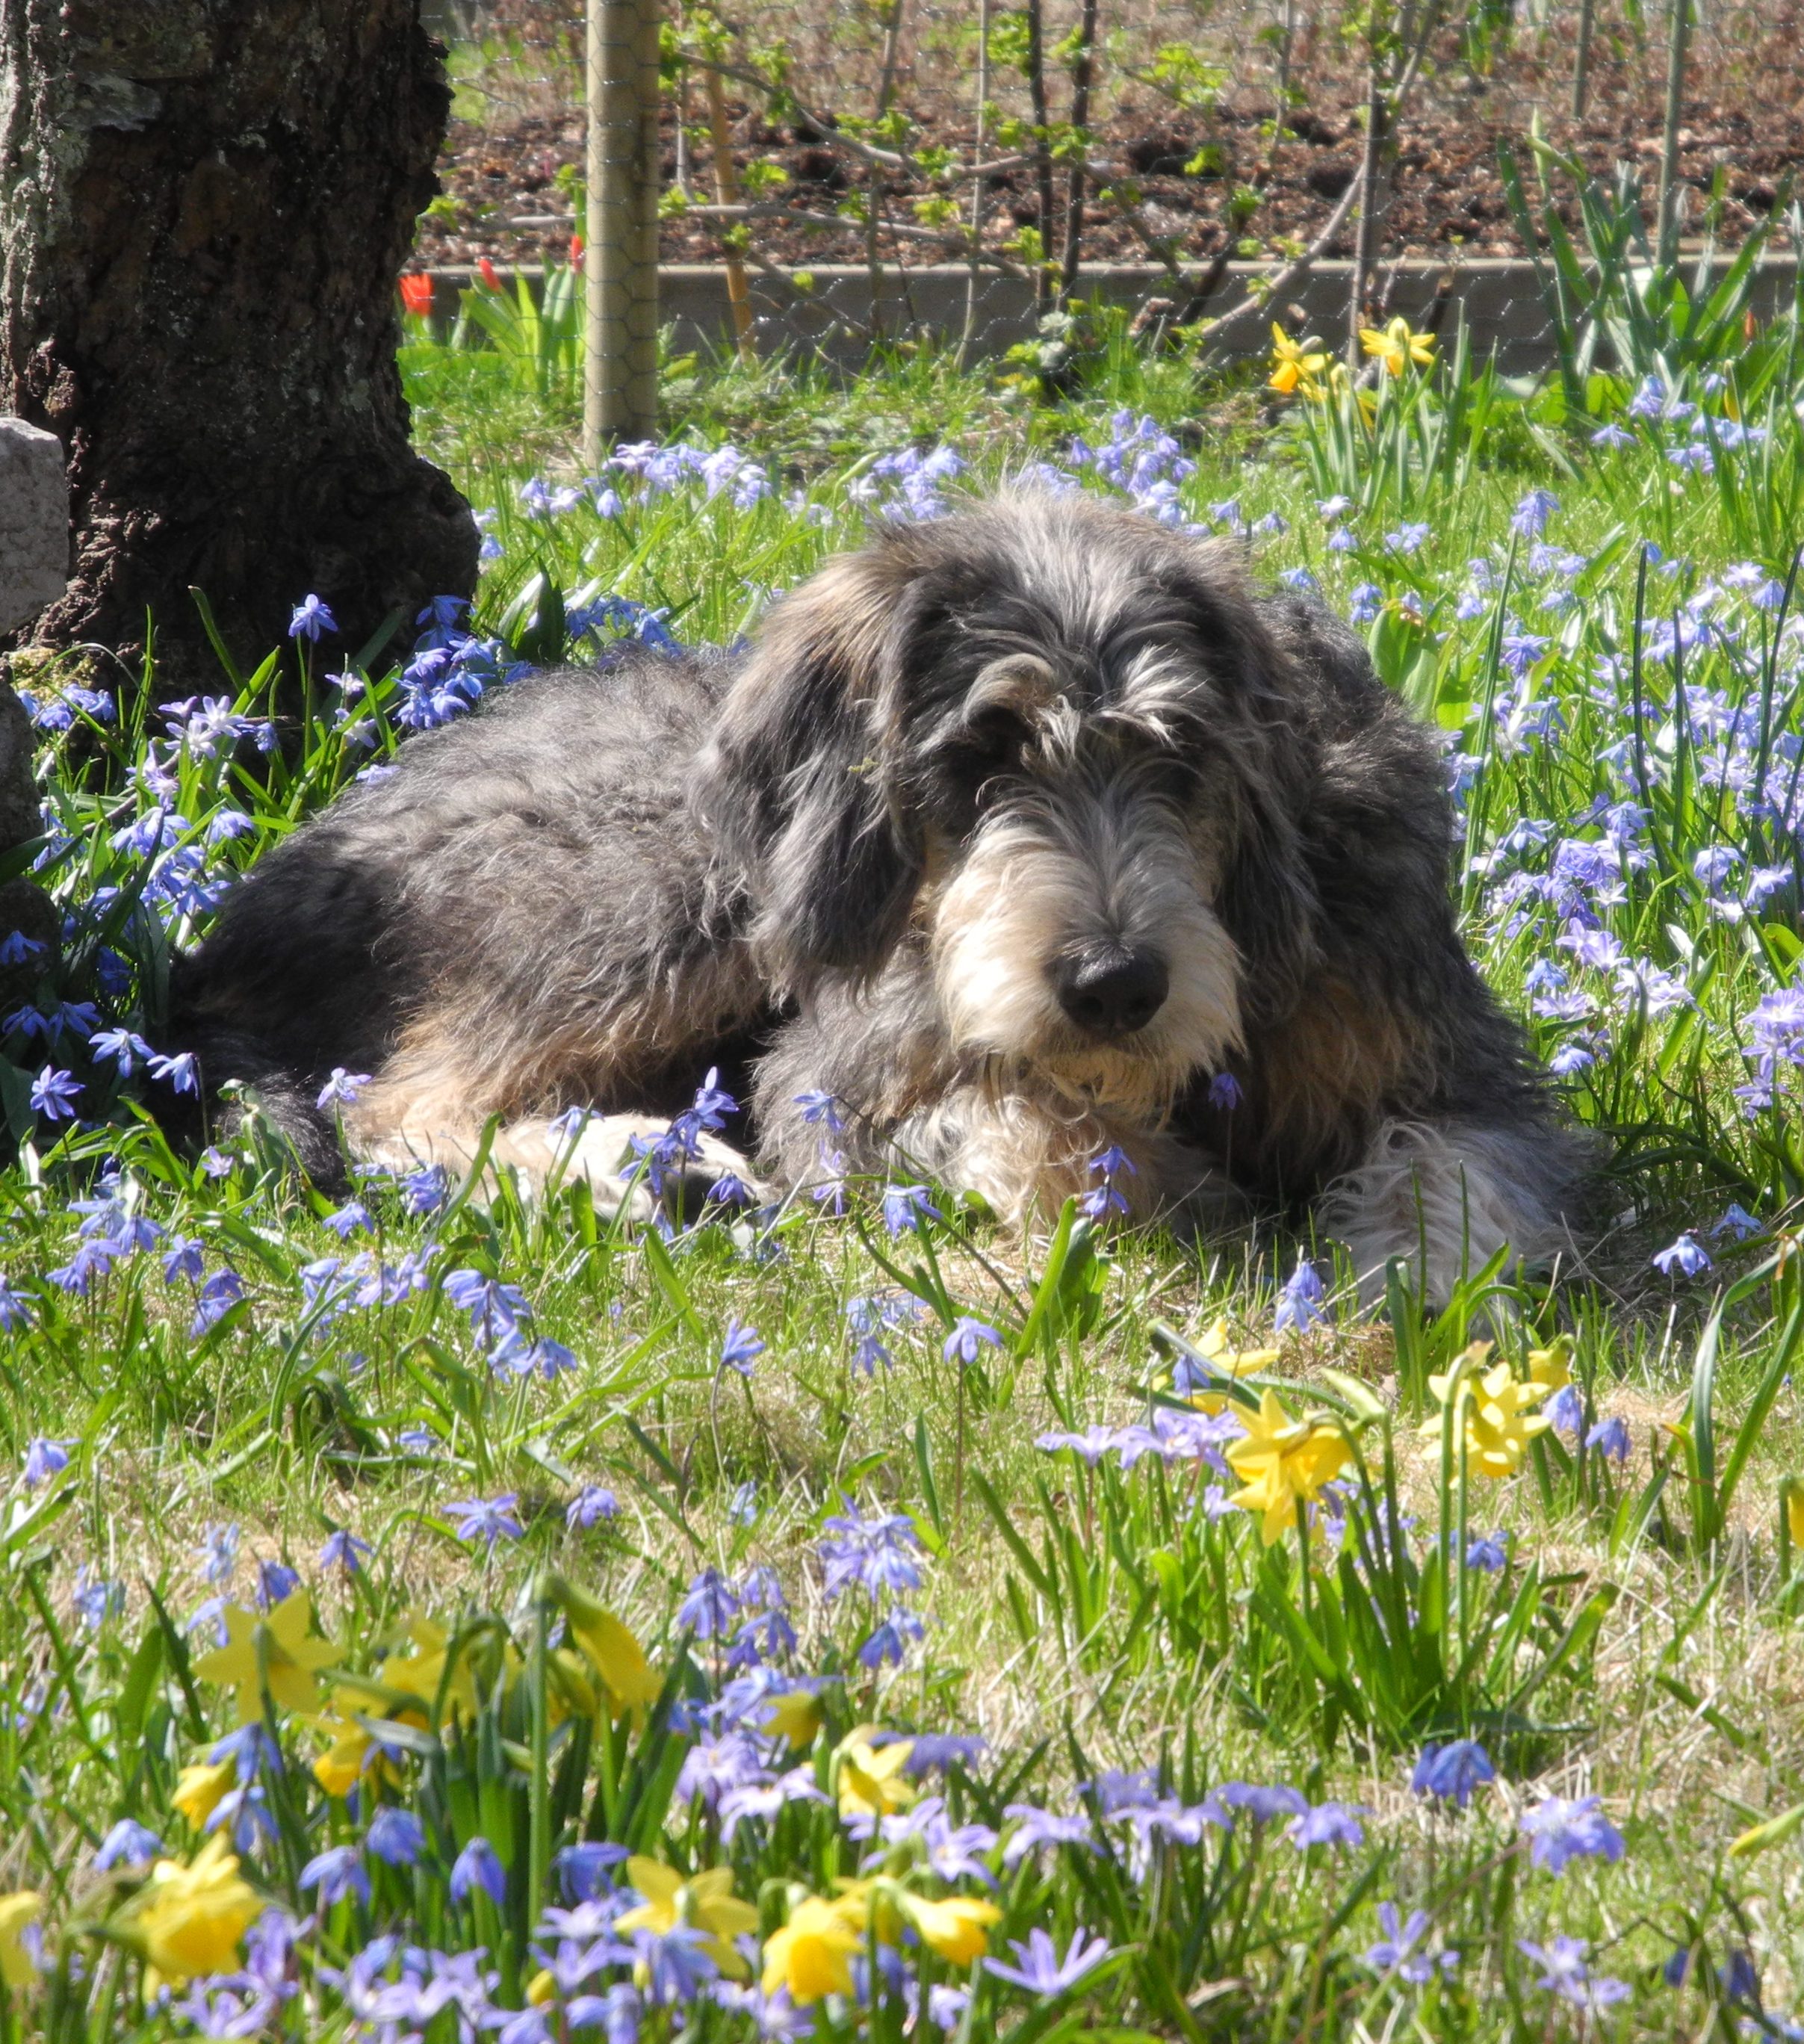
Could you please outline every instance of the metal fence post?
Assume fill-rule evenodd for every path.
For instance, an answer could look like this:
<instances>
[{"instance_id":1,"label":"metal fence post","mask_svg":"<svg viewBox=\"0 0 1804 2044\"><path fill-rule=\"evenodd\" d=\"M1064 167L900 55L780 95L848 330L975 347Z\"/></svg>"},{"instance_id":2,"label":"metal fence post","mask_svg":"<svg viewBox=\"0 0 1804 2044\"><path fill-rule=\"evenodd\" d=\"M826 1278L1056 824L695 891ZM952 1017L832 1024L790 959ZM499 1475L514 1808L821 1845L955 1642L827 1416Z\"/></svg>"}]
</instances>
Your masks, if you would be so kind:
<instances>
[{"instance_id":1,"label":"metal fence post","mask_svg":"<svg viewBox=\"0 0 1804 2044\"><path fill-rule=\"evenodd\" d=\"M658 410L658 245L659 62L659 0L587 0L587 203L584 455L593 470L610 439L647 439L655 433Z\"/></svg>"}]
</instances>

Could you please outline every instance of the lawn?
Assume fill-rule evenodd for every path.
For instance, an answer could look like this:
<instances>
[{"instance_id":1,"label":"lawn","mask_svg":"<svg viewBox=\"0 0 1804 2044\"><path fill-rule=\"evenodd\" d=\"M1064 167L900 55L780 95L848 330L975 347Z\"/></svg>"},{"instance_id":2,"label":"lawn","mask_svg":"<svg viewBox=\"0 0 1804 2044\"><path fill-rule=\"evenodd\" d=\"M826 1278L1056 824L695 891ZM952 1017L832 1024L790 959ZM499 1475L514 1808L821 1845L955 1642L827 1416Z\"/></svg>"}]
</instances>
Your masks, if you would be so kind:
<instances>
[{"instance_id":1,"label":"lawn","mask_svg":"<svg viewBox=\"0 0 1804 2044\"><path fill-rule=\"evenodd\" d=\"M979 2039L1794 2036L1804 1990L1804 1523L1800 1267L1800 640L1793 584L1804 482L1799 332L1641 305L1608 373L1576 358L1537 389L1503 384L1455 340L1351 390L1316 364L1288 398L1102 336L1093 356L969 371L914 352L861 381L673 363L667 437L583 476L558 350L453 348L416 329L403 355L423 445L453 467L486 527L482 594L359 658L302 605L291 644L185 704L92 663L40 686L44 837L33 858L63 924L9 936L0 1100L21 1151L0 1180L8 1508L0 1537L0 2036ZM329 1201L300 1180L255 1114L184 1147L158 1125L193 1074L155 1044L171 952L194 941L232 878L354 774L547 659L597 659L621 635L723 643L875 517L923 517L1000 480L1126 497L1154 517L1250 543L1261 576L1312 587L1364 629L1384 676L1445 735L1468 940L1598 1140L1604 1183L1583 1263L1548 1272L1480 1271L1437 1317L1407 1292L1362 1316L1336 1247L1296 1220L1196 1247L1112 1230L1105 1196L1025 1243L996 1231L954 1185L908 1201L853 1182L772 1211L643 1231L601 1216L580 1184L539 1197L424 1171Z\"/></svg>"}]
</instances>

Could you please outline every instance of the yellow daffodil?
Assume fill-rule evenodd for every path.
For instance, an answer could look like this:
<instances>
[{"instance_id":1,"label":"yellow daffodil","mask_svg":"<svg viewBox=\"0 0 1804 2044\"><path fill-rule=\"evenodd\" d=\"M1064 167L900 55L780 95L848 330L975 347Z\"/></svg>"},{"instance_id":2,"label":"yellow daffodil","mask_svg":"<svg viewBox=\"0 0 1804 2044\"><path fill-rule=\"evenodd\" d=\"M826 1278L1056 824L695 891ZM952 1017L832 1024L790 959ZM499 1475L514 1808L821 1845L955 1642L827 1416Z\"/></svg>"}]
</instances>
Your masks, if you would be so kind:
<instances>
[{"instance_id":1,"label":"yellow daffodil","mask_svg":"<svg viewBox=\"0 0 1804 2044\"><path fill-rule=\"evenodd\" d=\"M478 1705L475 1681L462 1646L452 1657L450 1634L435 1622L416 1613L406 1621L405 1633L413 1650L405 1654L390 1653L374 1676L342 1675L335 1682L335 1703L342 1713L370 1709L373 1705L404 1722L425 1727L443 1689L447 1716L463 1712L474 1716ZM420 1708L409 1708L408 1698Z\"/></svg>"},{"instance_id":2,"label":"yellow daffodil","mask_svg":"<svg viewBox=\"0 0 1804 2044\"><path fill-rule=\"evenodd\" d=\"M645 1899L643 1904L616 1919L616 1927L624 1933L643 1928L663 1936L682 1923L704 1933L708 1952L723 1973L733 1979L745 1979L750 1969L731 1940L758 1926L758 1909L734 1897L731 1869L709 1869L686 1877L664 1863L635 1854L626 1862L628 1881Z\"/></svg>"},{"instance_id":3,"label":"yellow daffodil","mask_svg":"<svg viewBox=\"0 0 1804 2044\"><path fill-rule=\"evenodd\" d=\"M1305 383L1313 383L1331 359L1316 340L1299 341L1292 339L1276 321L1272 325L1274 367L1267 387L1288 395Z\"/></svg>"},{"instance_id":4,"label":"yellow daffodil","mask_svg":"<svg viewBox=\"0 0 1804 2044\"><path fill-rule=\"evenodd\" d=\"M646 1708L656 1701L662 1685L661 1677L650 1666L637 1640L627 1627L612 1614L600 1608L593 1623L571 1623L571 1633L595 1669L609 1696L615 1716Z\"/></svg>"},{"instance_id":5,"label":"yellow daffodil","mask_svg":"<svg viewBox=\"0 0 1804 2044\"><path fill-rule=\"evenodd\" d=\"M416 1697L430 1708L436 1704L442 1689L445 1692L447 1708L459 1708L474 1715L477 1708L476 1684L463 1646L460 1644L453 1657L451 1634L435 1621L416 1614L408 1619L406 1630L414 1650L407 1655L390 1655L382 1664L381 1679L390 1688ZM455 1660L447 1680L446 1669Z\"/></svg>"},{"instance_id":6,"label":"yellow daffodil","mask_svg":"<svg viewBox=\"0 0 1804 2044\"><path fill-rule=\"evenodd\" d=\"M327 1751L317 1756L312 1764L312 1772L324 1793L340 1800L347 1796L359 1782L371 1742L367 1735L355 1727L345 1727Z\"/></svg>"},{"instance_id":7,"label":"yellow daffodil","mask_svg":"<svg viewBox=\"0 0 1804 2044\"><path fill-rule=\"evenodd\" d=\"M1434 337L1429 333L1412 332L1407 320L1399 316L1389 321L1383 329L1361 328L1360 338L1366 355L1378 359L1390 375L1400 378L1412 363L1425 368L1432 365L1436 344Z\"/></svg>"},{"instance_id":8,"label":"yellow daffodil","mask_svg":"<svg viewBox=\"0 0 1804 2044\"><path fill-rule=\"evenodd\" d=\"M396 1781L399 1774L386 1755L371 1758L377 1742L359 1724L330 1715L320 1720L318 1729L333 1740L330 1746L312 1762L313 1776L328 1795L343 1799L370 1773ZM424 1725L424 1719L407 1712L405 1719Z\"/></svg>"},{"instance_id":9,"label":"yellow daffodil","mask_svg":"<svg viewBox=\"0 0 1804 2044\"><path fill-rule=\"evenodd\" d=\"M1350 1450L1338 1428L1316 1421L1292 1421L1271 1389L1264 1391L1258 1413L1244 1415L1246 1436L1227 1446L1226 1458L1246 1484L1228 1502L1261 1516L1263 1544L1272 1545L1297 1524L1299 1503L1309 1503L1350 1458Z\"/></svg>"},{"instance_id":10,"label":"yellow daffodil","mask_svg":"<svg viewBox=\"0 0 1804 2044\"><path fill-rule=\"evenodd\" d=\"M171 1802L196 1831L202 1828L218 1804L233 1784L236 1774L236 1762L230 1758L217 1763L194 1762L183 1767Z\"/></svg>"},{"instance_id":11,"label":"yellow daffodil","mask_svg":"<svg viewBox=\"0 0 1804 2044\"><path fill-rule=\"evenodd\" d=\"M894 1881L843 1878L836 1881L832 1906L848 1927L862 1936L867 1931L884 1945L898 1944L904 1926L895 1904L899 1889Z\"/></svg>"},{"instance_id":12,"label":"yellow daffodil","mask_svg":"<svg viewBox=\"0 0 1804 2044\"><path fill-rule=\"evenodd\" d=\"M1469 1468L1494 1481L1515 1474L1530 1440L1552 1424L1548 1416L1530 1410L1548 1394L1550 1386L1541 1381L1517 1380L1506 1359L1479 1374L1479 1370L1492 1345L1481 1342L1466 1352L1472 1365L1460 1381L1464 1395L1464 1449ZM1448 1409L1454 1374L1430 1378L1430 1389ZM1424 1424L1423 1435L1438 1440L1449 1417L1445 1408L1440 1417Z\"/></svg>"},{"instance_id":13,"label":"yellow daffodil","mask_svg":"<svg viewBox=\"0 0 1804 2044\"><path fill-rule=\"evenodd\" d=\"M24 1989L37 1979L37 1968L22 1941L22 1932L37 1917L41 1908L41 1897L34 1891L18 1891L0 1897L0 1981L9 1988Z\"/></svg>"},{"instance_id":14,"label":"yellow daffodil","mask_svg":"<svg viewBox=\"0 0 1804 2044\"><path fill-rule=\"evenodd\" d=\"M775 1694L764 1700L762 1730L770 1735L783 1737L792 1748L800 1750L811 1744L820 1727L823 1714L818 1697L804 1689Z\"/></svg>"},{"instance_id":15,"label":"yellow daffodil","mask_svg":"<svg viewBox=\"0 0 1804 2044\"><path fill-rule=\"evenodd\" d=\"M1003 1911L995 1904L981 1899L956 1896L935 1901L899 1890L899 1899L904 1912L925 1944L941 1958L958 1966L968 1966L986 1951L988 1928L1000 1919Z\"/></svg>"},{"instance_id":16,"label":"yellow daffodil","mask_svg":"<svg viewBox=\"0 0 1804 2044\"><path fill-rule=\"evenodd\" d=\"M1280 1360L1281 1352L1273 1347L1236 1352L1230 1345L1227 1320L1222 1316L1202 1335L1196 1345L1199 1353L1207 1360L1212 1371L1225 1378L1234 1379L1267 1370ZM1207 1391L1192 1395L1189 1402L1207 1414L1219 1415L1230 1401L1225 1393Z\"/></svg>"},{"instance_id":17,"label":"yellow daffodil","mask_svg":"<svg viewBox=\"0 0 1804 2044\"><path fill-rule=\"evenodd\" d=\"M861 1815L879 1819L909 1807L915 1800L915 1791L902 1773L912 1750L912 1742L903 1739L873 1748L869 1738L877 1728L866 1725L851 1732L837 1750L839 1806L842 1816Z\"/></svg>"},{"instance_id":18,"label":"yellow daffodil","mask_svg":"<svg viewBox=\"0 0 1804 2044\"><path fill-rule=\"evenodd\" d=\"M194 1672L205 1680L234 1688L239 1722L247 1723L263 1716L265 1677L270 1696L286 1709L303 1713L317 1712L321 1704L314 1671L336 1661L338 1650L329 1641L309 1635L312 1611L309 1593L298 1589L264 1615L229 1607L224 1615L228 1642L196 1662Z\"/></svg>"},{"instance_id":19,"label":"yellow daffodil","mask_svg":"<svg viewBox=\"0 0 1804 2044\"><path fill-rule=\"evenodd\" d=\"M1526 1358L1528 1377L1532 1382L1542 1385L1548 1394L1559 1391L1572 1381L1571 1365L1575 1348L1571 1336L1561 1334L1547 1349L1530 1350Z\"/></svg>"},{"instance_id":20,"label":"yellow daffodil","mask_svg":"<svg viewBox=\"0 0 1804 2044\"><path fill-rule=\"evenodd\" d=\"M1804 1489L1794 1489L1787 1494L1786 1502L1787 1521L1791 1542L1801 1560L1804 1560Z\"/></svg>"},{"instance_id":21,"label":"yellow daffodil","mask_svg":"<svg viewBox=\"0 0 1804 2044\"><path fill-rule=\"evenodd\" d=\"M767 1998L785 1987L796 2005L806 2006L835 1993L850 1998L855 1991L849 1961L862 1941L842 1904L809 1896L793 1908L786 1923L765 1941L761 1987Z\"/></svg>"},{"instance_id":22,"label":"yellow daffodil","mask_svg":"<svg viewBox=\"0 0 1804 2044\"><path fill-rule=\"evenodd\" d=\"M569 1648L558 1646L547 1654L547 1701L551 1723L555 1727L571 1717L593 1719L601 1712L604 1692L596 1680L594 1669L585 1658Z\"/></svg>"},{"instance_id":23,"label":"yellow daffodil","mask_svg":"<svg viewBox=\"0 0 1804 2044\"><path fill-rule=\"evenodd\" d=\"M552 1580L551 1589L566 1612L571 1637L593 1666L607 1692L613 1717L644 1709L656 1701L662 1686L662 1677L649 1665L641 1646L630 1630L596 1600L559 1576Z\"/></svg>"},{"instance_id":24,"label":"yellow daffodil","mask_svg":"<svg viewBox=\"0 0 1804 2044\"><path fill-rule=\"evenodd\" d=\"M126 1923L158 1980L179 1983L198 1975L225 1970L236 1958L244 1930L263 1911L264 1900L238 1876L239 1862L223 1833L208 1842L189 1866L167 1859L158 1861L130 1907Z\"/></svg>"}]
</instances>

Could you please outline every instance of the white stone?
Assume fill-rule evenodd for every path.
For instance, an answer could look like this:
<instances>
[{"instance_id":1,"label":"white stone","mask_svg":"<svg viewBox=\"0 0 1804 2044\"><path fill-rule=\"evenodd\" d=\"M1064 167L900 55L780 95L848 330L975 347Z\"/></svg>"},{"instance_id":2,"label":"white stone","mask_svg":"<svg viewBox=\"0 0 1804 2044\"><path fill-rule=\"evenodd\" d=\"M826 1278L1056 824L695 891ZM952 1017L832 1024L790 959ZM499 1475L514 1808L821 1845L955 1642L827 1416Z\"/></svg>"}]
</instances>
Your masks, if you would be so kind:
<instances>
[{"instance_id":1,"label":"white stone","mask_svg":"<svg viewBox=\"0 0 1804 2044\"><path fill-rule=\"evenodd\" d=\"M56 436L16 417L0 417L0 633L14 630L65 594L69 553L69 498L63 449Z\"/></svg>"}]
</instances>

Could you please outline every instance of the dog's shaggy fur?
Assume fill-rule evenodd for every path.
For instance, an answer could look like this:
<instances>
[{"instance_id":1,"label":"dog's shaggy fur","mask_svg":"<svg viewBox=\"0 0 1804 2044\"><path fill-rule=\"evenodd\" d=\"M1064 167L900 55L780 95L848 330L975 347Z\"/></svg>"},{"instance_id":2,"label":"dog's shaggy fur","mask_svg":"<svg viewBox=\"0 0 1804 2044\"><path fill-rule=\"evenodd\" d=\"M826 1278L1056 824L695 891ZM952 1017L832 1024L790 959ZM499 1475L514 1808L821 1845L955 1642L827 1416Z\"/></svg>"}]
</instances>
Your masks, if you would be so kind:
<instances>
[{"instance_id":1,"label":"dog's shaggy fur","mask_svg":"<svg viewBox=\"0 0 1804 2044\"><path fill-rule=\"evenodd\" d=\"M796 1097L826 1092L840 1105L844 1169L942 1179L1020 1220L1095 1184L1089 1160L1116 1144L1135 1166L1118 1181L1140 1214L1221 1217L1255 1203L1313 1201L1371 1284L1400 1255L1434 1297L1505 1243L1529 1258L1553 1247L1578 1171L1522 1043L1463 951L1449 897L1452 815L1436 744L1376 679L1357 640L1313 603L1249 594L1236 557L1083 497L1015 496L898 530L828 564L774 607L754 649L735 659L641 654L522 682L473 717L405 746L393 777L355 789L261 862L177 978L176 1037L200 1050L209 1084L245 1080L328 1167L332 1152L311 1099L335 1066L374 1076L346 1118L351 1143L372 1158L467 1160L488 1116L505 1116L497 1156L537 1172L552 1161L545 1118L573 1103L629 1117L671 1112L708 1068L758 1053L750 1102L760 1169L782 1186L824 1174L823 1128ZM624 1124L605 1120L578 1162L599 1178L619 1174Z\"/></svg>"}]
</instances>

